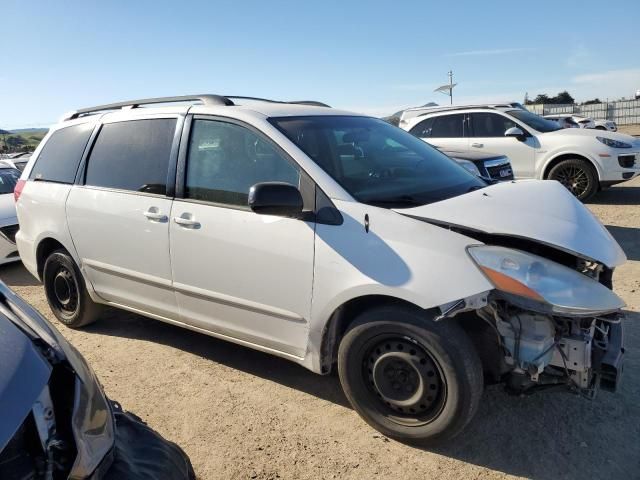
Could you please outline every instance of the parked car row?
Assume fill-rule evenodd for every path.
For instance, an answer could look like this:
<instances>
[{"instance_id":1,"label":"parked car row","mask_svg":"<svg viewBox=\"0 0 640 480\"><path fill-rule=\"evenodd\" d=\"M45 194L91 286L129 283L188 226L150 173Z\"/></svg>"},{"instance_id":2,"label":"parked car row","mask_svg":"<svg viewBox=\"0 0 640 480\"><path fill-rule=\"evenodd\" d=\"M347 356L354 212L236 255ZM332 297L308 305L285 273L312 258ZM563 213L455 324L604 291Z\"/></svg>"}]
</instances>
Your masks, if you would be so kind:
<instances>
[{"instance_id":1,"label":"parked car row","mask_svg":"<svg viewBox=\"0 0 640 480\"><path fill-rule=\"evenodd\" d=\"M587 128L599 130L606 130L616 132L618 127L614 121L606 120L595 120L590 118L577 115L567 114L553 114L551 115L544 115L544 118L557 122L562 128Z\"/></svg>"},{"instance_id":2,"label":"parked car row","mask_svg":"<svg viewBox=\"0 0 640 480\"><path fill-rule=\"evenodd\" d=\"M129 101L77 110L51 129L24 170L14 190L20 228L15 237L23 264L43 285L49 305L61 324L79 329L99 319L103 306L123 309L286 358L322 375L337 369L347 399L364 420L385 435L405 441L440 441L460 433L477 411L485 382L501 383L517 394L556 388L592 397L599 388L615 391L622 368L622 301L612 290L612 271L627 260L622 250L600 222L560 183L531 180L495 181L504 178L557 178L579 198L587 198L601 186L640 174L637 163L626 161L640 146L621 134L560 130L556 124L509 104L404 111L399 129L379 119L336 110L318 102L284 102L242 97L202 95Z\"/></svg>"},{"instance_id":3,"label":"parked car row","mask_svg":"<svg viewBox=\"0 0 640 480\"><path fill-rule=\"evenodd\" d=\"M31 156L31 153L22 152L17 154L3 155L0 159L0 165L5 165L18 170L23 171Z\"/></svg>"},{"instance_id":4,"label":"parked car row","mask_svg":"<svg viewBox=\"0 0 640 480\"><path fill-rule=\"evenodd\" d=\"M600 189L629 180L640 174L640 140L625 134L584 129L563 129L557 122L546 119L521 108L502 105L470 105L468 106L424 107L409 109L402 113L398 126L438 148L463 152L484 151L506 155L510 159L515 178L548 179L559 181L580 200L585 201L594 196Z\"/></svg>"}]
</instances>

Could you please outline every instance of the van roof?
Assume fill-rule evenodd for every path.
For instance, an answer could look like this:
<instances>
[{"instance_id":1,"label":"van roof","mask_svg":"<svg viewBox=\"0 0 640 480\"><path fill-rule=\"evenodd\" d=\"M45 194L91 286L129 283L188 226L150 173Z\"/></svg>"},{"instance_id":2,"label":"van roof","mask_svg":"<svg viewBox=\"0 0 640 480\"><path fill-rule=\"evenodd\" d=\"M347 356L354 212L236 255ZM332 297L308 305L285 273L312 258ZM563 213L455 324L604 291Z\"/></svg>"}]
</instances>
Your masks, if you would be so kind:
<instances>
[{"instance_id":1,"label":"van roof","mask_svg":"<svg viewBox=\"0 0 640 480\"><path fill-rule=\"evenodd\" d=\"M241 107L261 113L267 116L319 115L341 115L350 113L335 110L325 103L313 100L282 101L253 97L229 95L227 96L211 94L201 94L197 95L191 95L168 97L160 97L132 100L84 108L69 112L61 118L61 123L93 115L135 109L143 107L190 106L198 105L204 107Z\"/></svg>"}]
</instances>

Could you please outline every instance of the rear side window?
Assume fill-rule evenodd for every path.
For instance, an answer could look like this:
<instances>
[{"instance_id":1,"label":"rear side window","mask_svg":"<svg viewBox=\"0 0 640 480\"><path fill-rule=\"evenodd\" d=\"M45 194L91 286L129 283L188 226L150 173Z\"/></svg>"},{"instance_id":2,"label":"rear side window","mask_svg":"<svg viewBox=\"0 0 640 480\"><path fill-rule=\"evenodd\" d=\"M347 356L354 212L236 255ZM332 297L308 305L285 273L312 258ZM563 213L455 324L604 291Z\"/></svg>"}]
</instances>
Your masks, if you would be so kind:
<instances>
[{"instance_id":1,"label":"rear side window","mask_svg":"<svg viewBox=\"0 0 640 480\"><path fill-rule=\"evenodd\" d=\"M165 195L166 191L167 177L172 144L176 125L176 119L144 119L112 123L103 125L91 151L86 170L85 184L88 185Z\"/></svg>"},{"instance_id":2,"label":"rear side window","mask_svg":"<svg viewBox=\"0 0 640 480\"><path fill-rule=\"evenodd\" d=\"M426 138L431 137L433 124L434 122L434 116L419 123L410 130L410 133L420 138Z\"/></svg>"},{"instance_id":3,"label":"rear side window","mask_svg":"<svg viewBox=\"0 0 640 480\"><path fill-rule=\"evenodd\" d=\"M29 179L70 184L74 183L75 176L85 147L95 125L86 123L61 129L54 132L43 147L30 174Z\"/></svg>"},{"instance_id":4,"label":"rear side window","mask_svg":"<svg viewBox=\"0 0 640 480\"><path fill-rule=\"evenodd\" d=\"M464 126L465 114L456 114L454 115L446 115L435 117L431 131L431 137L436 138L460 138L464 137Z\"/></svg>"}]
</instances>

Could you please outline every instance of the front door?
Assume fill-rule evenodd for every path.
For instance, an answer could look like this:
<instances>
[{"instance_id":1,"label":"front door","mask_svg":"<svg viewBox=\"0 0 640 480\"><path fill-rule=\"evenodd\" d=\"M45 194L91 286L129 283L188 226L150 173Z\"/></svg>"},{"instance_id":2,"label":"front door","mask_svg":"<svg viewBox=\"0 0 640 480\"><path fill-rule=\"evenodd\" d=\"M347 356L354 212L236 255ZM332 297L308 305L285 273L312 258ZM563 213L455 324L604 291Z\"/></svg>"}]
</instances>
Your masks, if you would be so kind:
<instances>
[{"instance_id":1,"label":"front door","mask_svg":"<svg viewBox=\"0 0 640 480\"><path fill-rule=\"evenodd\" d=\"M507 117L498 113L484 112L470 113L471 122L470 141L471 151L479 151L494 154L501 154L509 157L516 178L535 178L535 153L537 145L537 139L529 134L524 141L511 137L505 137L505 133L509 128L516 127L527 133L527 130Z\"/></svg>"},{"instance_id":2,"label":"front door","mask_svg":"<svg viewBox=\"0 0 640 480\"><path fill-rule=\"evenodd\" d=\"M177 305L171 283L171 272L169 254L169 217L172 200L165 195L172 147L175 136L177 117L145 119L105 123L101 128L86 164L84 185L77 185L72 188L66 203L68 222L72 238L81 261L81 266L99 296L108 301L164 317L177 319Z\"/></svg>"},{"instance_id":3,"label":"front door","mask_svg":"<svg viewBox=\"0 0 640 480\"><path fill-rule=\"evenodd\" d=\"M300 357L304 356L308 333L313 278L314 224L298 220L253 213L247 206L248 191L257 182L278 181L299 186L301 174L297 166L279 149L259 133L242 124L204 117L192 121L185 164L183 198L176 198L172 208L170 226L171 257L174 287L183 322L240 341Z\"/></svg>"}]
</instances>

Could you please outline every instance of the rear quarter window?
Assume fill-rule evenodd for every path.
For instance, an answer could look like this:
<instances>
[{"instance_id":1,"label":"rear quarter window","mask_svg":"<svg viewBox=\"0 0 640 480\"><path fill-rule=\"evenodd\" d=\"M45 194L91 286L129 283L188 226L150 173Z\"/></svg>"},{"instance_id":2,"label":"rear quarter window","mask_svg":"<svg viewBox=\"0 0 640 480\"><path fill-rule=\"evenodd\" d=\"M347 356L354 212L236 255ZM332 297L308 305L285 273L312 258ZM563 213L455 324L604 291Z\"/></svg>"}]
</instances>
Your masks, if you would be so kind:
<instances>
[{"instance_id":1,"label":"rear quarter window","mask_svg":"<svg viewBox=\"0 0 640 480\"><path fill-rule=\"evenodd\" d=\"M87 123L63 128L54 132L43 147L30 174L29 179L36 180L70 184L74 183L75 176L85 148L94 127L94 124Z\"/></svg>"}]
</instances>

